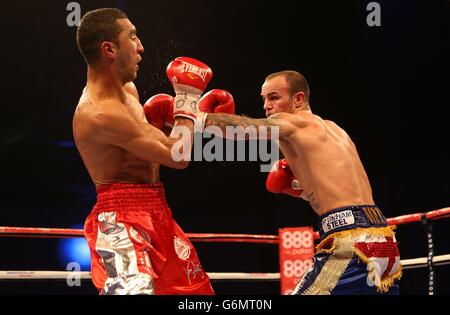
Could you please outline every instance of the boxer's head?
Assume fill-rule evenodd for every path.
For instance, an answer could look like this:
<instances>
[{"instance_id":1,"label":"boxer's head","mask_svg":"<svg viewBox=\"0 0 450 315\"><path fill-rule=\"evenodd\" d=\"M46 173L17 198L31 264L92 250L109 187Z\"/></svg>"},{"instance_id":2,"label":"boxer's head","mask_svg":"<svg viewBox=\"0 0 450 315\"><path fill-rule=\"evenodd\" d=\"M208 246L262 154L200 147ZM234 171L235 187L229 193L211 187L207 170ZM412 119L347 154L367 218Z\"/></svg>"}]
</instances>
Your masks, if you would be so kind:
<instances>
[{"instance_id":1,"label":"boxer's head","mask_svg":"<svg viewBox=\"0 0 450 315\"><path fill-rule=\"evenodd\" d=\"M124 83L134 80L136 77L138 68L137 64L141 59L140 55L144 50L142 45L136 34L136 30L134 26L129 20L125 13L120 10L113 8L103 8L87 12L81 20L77 32L77 42L79 49L89 66L96 68L100 65L106 65L115 69L120 80Z\"/></svg>"},{"instance_id":2,"label":"boxer's head","mask_svg":"<svg viewBox=\"0 0 450 315\"><path fill-rule=\"evenodd\" d=\"M261 93L264 103L264 108L267 117L275 113L284 112L293 113L299 109L309 109L309 86L307 80L299 72L288 70L284 71L273 73L266 77L264 84L262 86Z\"/></svg>"}]
</instances>

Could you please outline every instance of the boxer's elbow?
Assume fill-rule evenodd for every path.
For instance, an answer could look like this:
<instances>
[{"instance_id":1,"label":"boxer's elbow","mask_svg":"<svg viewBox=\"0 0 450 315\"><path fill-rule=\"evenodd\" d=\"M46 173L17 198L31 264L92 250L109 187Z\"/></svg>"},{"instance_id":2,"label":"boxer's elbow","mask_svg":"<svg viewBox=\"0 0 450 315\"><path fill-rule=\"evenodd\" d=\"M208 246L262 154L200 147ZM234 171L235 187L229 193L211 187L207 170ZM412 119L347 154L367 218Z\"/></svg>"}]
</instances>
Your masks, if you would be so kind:
<instances>
[{"instance_id":1,"label":"boxer's elbow","mask_svg":"<svg viewBox=\"0 0 450 315\"><path fill-rule=\"evenodd\" d=\"M188 167L190 160L190 151L188 155L186 153L188 152L178 151L177 151L172 148L170 155L168 158L170 165L171 163L170 167L176 169L185 169Z\"/></svg>"},{"instance_id":2,"label":"boxer's elbow","mask_svg":"<svg viewBox=\"0 0 450 315\"><path fill-rule=\"evenodd\" d=\"M189 164L189 161L178 161L180 162L175 162L172 167L172 168L182 170L187 168Z\"/></svg>"},{"instance_id":3,"label":"boxer's elbow","mask_svg":"<svg viewBox=\"0 0 450 315\"><path fill-rule=\"evenodd\" d=\"M180 163L178 163L179 168L178 166L178 169L182 170L187 168L189 165L189 161L184 161Z\"/></svg>"},{"instance_id":4,"label":"boxer's elbow","mask_svg":"<svg viewBox=\"0 0 450 315\"><path fill-rule=\"evenodd\" d=\"M155 160L151 161L165 166L169 168L175 169L182 170L187 168L189 164L189 161L184 160L180 160L172 157L168 157L159 160Z\"/></svg>"}]
</instances>

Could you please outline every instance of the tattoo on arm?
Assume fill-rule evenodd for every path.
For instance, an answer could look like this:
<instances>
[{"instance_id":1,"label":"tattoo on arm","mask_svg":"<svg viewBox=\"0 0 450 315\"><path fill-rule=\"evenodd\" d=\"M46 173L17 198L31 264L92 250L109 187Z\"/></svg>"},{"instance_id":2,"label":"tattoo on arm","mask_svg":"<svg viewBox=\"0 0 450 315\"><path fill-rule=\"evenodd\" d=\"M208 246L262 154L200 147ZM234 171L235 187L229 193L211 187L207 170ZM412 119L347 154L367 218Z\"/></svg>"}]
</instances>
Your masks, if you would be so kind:
<instances>
[{"instance_id":1,"label":"tattoo on arm","mask_svg":"<svg viewBox=\"0 0 450 315\"><path fill-rule=\"evenodd\" d=\"M206 127L214 125L220 127L223 131L228 126L240 126L244 128L251 126L257 127L264 126L279 126L273 119L256 119L244 116L234 115L223 113L217 113L215 114L208 114L206 122Z\"/></svg>"},{"instance_id":2,"label":"tattoo on arm","mask_svg":"<svg viewBox=\"0 0 450 315\"><path fill-rule=\"evenodd\" d=\"M308 200L312 208L317 211L320 209L320 205L318 201L315 199L314 194L312 191L311 193L307 195Z\"/></svg>"}]
</instances>

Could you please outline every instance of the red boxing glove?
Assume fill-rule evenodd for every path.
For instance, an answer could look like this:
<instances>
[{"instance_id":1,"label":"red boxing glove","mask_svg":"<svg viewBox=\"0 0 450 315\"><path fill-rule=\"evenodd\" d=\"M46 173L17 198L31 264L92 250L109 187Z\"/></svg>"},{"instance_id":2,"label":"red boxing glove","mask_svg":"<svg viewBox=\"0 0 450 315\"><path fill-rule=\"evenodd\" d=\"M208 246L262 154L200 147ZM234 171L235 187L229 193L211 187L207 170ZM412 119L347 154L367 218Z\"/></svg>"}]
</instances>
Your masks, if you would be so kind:
<instances>
[{"instance_id":1,"label":"red boxing glove","mask_svg":"<svg viewBox=\"0 0 450 315\"><path fill-rule=\"evenodd\" d=\"M147 121L157 128L163 130L164 127L173 128L174 124L173 111L173 105L174 99L171 95L165 94L157 94L148 99L145 103L143 107Z\"/></svg>"},{"instance_id":2,"label":"red boxing glove","mask_svg":"<svg viewBox=\"0 0 450 315\"><path fill-rule=\"evenodd\" d=\"M235 114L235 106L233 97L227 90L214 89L203 95L199 102L199 107L200 111L208 113L224 113Z\"/></svg>"},{"instance_id":3,"label":"red boxing glove","mask_svg":"<svg viewBox=\"0 0 450 315\"><path fill-rule=\"evenodd\" d=\"M166 73L175 90L176 94L174 102L174 107L173 116L177 117L181 116L195 120L199 111L198 102L202 93L203 93L212 77L212 70L205 64L193 58L182 57L178 57L167 66Z\"/></svg>"},{"instance_id":4,"label":"red boxing glove","mask_svg":"<svg viewBox=\"0 0 450 315\"><path fill-rule=\"evenodd\" d=\"M295 177L290 168L286 159L283 159L276 162L269 173L266 183L267 190L273 193L284 193L299 199L303 191L300 187L300 183Z\"/></svg>"}]
</instances>

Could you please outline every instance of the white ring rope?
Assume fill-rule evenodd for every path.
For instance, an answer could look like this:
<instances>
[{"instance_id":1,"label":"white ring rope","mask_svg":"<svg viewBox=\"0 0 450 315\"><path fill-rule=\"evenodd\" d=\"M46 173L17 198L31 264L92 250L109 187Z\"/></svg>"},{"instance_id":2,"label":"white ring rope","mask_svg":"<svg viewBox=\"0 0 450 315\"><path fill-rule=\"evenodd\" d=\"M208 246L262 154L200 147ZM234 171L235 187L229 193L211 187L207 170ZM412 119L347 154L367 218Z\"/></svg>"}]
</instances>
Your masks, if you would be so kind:
<instances>
[{"instance_id":1,"label":"white ring rope","mask_svg":"<svg viewBox=\"0 0 450 315\"><path fill-rule=\"evenodd\" d=\"M401 260L401 263L403 267L403 269L412 269L424 267L427 267L427 257L421 257L423 258L418 258ZM445 265L450 264L450 254L445 255L435 256L433 258L433 265L437 266L440 265Z\"/></svg>"},{"instance_id":2,"label":"white ring rope","mask_svg":"<svg viewBox=\"0 0 450 315\"><path fill-rule=\"evenodd\" d=\"M39 279L43 280L48 279L91 279L91 272L67 271L0 271L0 280L35 280ZM213 280L277 280L281 277L279 273L250 273L228 272L208 272L208 276ZM404 269L411 269L425 267L427 266L427 257L421 257L423 258L405 259L400 261ZM445 265L450 264L450 254L445 254L447 255L433 256L433 265Z\"/></svg>"}]
</instances>

